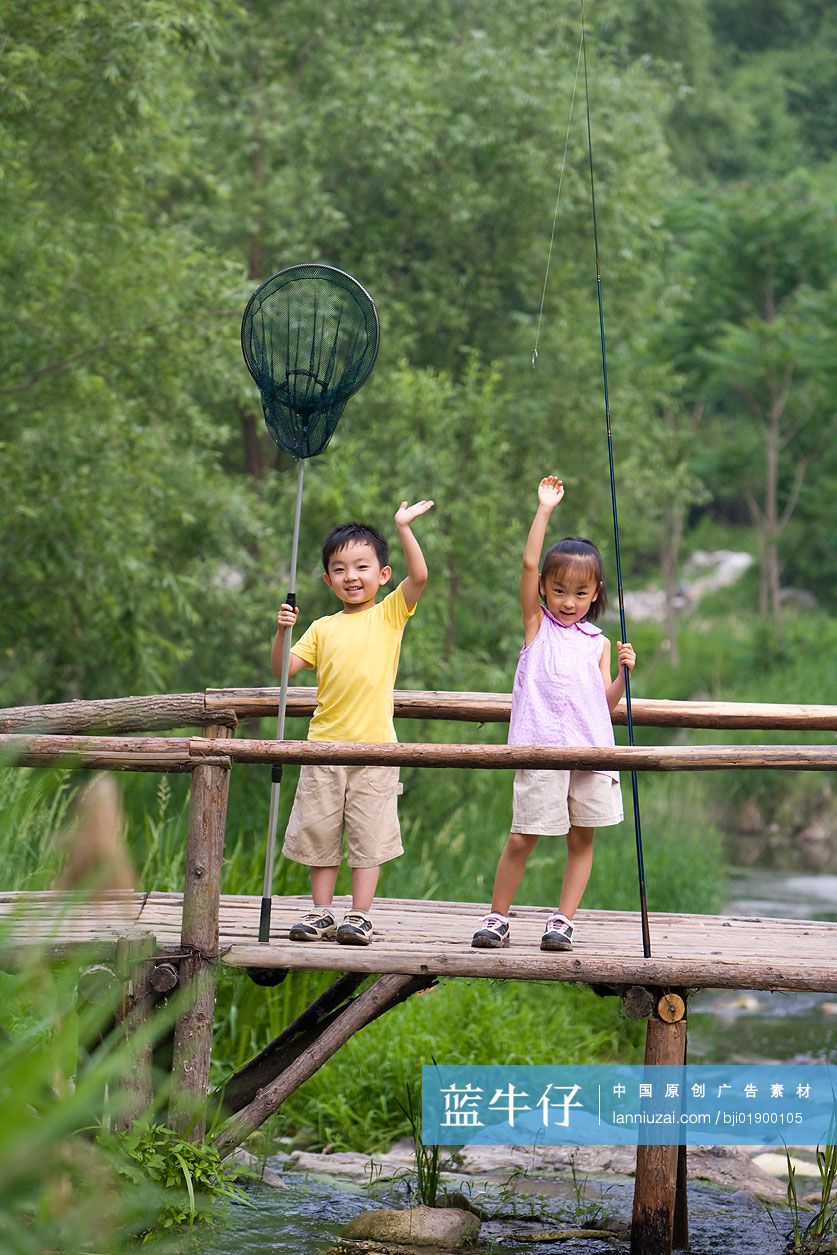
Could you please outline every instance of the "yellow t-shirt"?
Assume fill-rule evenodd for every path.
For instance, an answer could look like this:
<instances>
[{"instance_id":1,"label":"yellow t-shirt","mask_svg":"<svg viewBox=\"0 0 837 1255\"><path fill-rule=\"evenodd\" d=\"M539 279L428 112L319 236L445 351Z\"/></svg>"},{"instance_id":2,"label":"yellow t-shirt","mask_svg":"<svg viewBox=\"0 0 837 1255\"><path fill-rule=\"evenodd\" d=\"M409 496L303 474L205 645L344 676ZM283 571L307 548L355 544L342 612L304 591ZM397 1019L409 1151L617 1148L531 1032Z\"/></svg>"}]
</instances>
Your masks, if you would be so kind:
<instances>
[{"instance_id":1,"label":"yellow t-shirt","mask_svg":"<svg viewBox=\"0 0 837 1255\"><path fill-rule=\"evenodd\" d=\"M384 743L397 741L393 723L393 694L404 627L416 609L407 606L400 584L392 593L368 610L357 613L341 612L315 620L290 651L317 670L317 707L309 725L308 740Z\"/></svg>"}]
</instances>

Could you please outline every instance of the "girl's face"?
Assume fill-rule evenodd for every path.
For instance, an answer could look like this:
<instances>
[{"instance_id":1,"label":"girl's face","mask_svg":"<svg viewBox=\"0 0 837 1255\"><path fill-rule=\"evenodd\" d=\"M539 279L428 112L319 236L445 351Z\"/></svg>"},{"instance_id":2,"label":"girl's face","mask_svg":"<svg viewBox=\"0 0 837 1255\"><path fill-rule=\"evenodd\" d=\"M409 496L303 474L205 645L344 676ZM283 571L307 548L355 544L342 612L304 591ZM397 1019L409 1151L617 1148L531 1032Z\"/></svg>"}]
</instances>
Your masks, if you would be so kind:
<instances>
[{"instance_id":1,"label":"girl's face","mask_svg":"<svg viewBox=\"0 0 837 1255\"><path fill-rule=\"evenodd\" d=\"M567 627L584 619L598 596L601 585L588 563L581 561L554 566L540 582L540 591L548 609L559 622Z\"/></svg>"}]
</instances>

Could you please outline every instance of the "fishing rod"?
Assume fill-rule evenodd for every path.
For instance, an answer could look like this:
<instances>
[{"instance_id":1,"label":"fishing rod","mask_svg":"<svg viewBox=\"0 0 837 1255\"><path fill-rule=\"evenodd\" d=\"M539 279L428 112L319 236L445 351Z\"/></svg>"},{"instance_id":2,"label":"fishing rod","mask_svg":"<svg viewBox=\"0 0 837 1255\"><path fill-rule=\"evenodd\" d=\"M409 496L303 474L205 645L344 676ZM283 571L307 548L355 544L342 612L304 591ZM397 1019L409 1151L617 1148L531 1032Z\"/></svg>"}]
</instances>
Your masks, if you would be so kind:
<instances>
[{"instance_id":1,"label":"fishing rod","mask_svg":"<svg viewBox=\"0 0 837 1255\"><path fill-rule=\"evenodd\" d=\"M621 561L621 552L607 368L607 358L595 192L595 185L584 10L584 2L581 0L581 40L583 63L592 217L602 368L614 537L621 640L627 641ZM639 887L643 952L646 958L651 957L651 943L647 909L637 773L632 770L631 779ZM628 668L624 667L625 694L629 745L634 745L630 676Z\"/></svg>"}]
</instances>

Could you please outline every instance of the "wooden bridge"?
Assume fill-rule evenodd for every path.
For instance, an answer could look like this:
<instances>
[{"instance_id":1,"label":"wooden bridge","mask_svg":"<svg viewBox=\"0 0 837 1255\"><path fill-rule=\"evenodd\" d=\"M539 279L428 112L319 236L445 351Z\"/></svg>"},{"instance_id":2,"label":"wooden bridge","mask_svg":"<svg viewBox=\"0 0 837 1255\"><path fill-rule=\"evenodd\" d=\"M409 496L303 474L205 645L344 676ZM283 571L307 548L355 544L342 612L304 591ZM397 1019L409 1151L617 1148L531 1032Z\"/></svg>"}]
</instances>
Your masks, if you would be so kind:
<instances>
[{"instance_id":1,"label":"wooden bridge","mask_svg":"<svg viewBox=\"0 0 837 1255\"><path fill-rule=\"evenodd\" d=\"M218 960L229 967L346 972L569 982L618 987L637 985L671 987L837 992L837 926L828 922L659 913L648 914L653 946L651 958L644 957L636 912L581 910L577 913L578 934L572 952L545 954L538 949L549 909L524 906L512 907L513 944L505 950L473 950L470 943L475 926L488 907L483 903L389 899L375 900L375 935L369 947L344 947L328 941L301 944L288 941L288 928L310 904L310 897L288 896L274 898L270 944L258 943L260 897L220 895ZM153 892L116 894L94 903L61 893L0 893L0 920L13 924L19 960L31 946L43 946L54 957L70 955L88 947L99 952L114 948L118 938L151 934L166 953L180 945L183 925L183 894ZM338 913L350 906L350 897L334 900ZM6 942L5 961L11 961L16 945Z\"/></svg>"},{"instance_id":2,"label":"wooden bridge","mask_svg":"<svg viewBox=\"0 0 837 1255\"><path fill-rule=\"evenodd\" d=\"M180 984L185 1001L175 1029L170 1122L198 1137L204 1134L217 963L245 969L258 984L276 983L290 969L305 968L341 973L324 995L228 1082L222 1100L228 1116L214 1140L226 1154L276 1111L293 1091L362 1026L444 975L588 983L599 993L618 995L628 1016L647 1019L646 1063L676 1065L685 1061L687 998L692 990L717 987L837 992L837 925L823 922L651 913L651 956L644 956L638 912L579 911L579 940L572 952L544 955L537 949L547 910L529 907L514 908L513 945L502 951L473 951L469 939L486 904L376 899L376 934L370 947L288 943L287 930L308 898L274 898L270 942L258 943L260 898L221 894L221 870L230 768L236 763L316 762L486 768L535 767L673 771L723 769L834 770L837 744L687 745L601 749L429 744L365 745L254 740L234 736L240 720L277 713L278 689L236 689L0 710L0 763L192 773L190 815L184 893L122 892L90 900L57 893L0 893L0 959L8 966L32 954L76 957L80 967L95 957L99 973L115 955L113 981L128 981L131 1023L152 1015L155 997ZM688 1245L685 1147L638 1146L632 1241L634 1255L655 1255ZM633 701L636 726L837 732L837 706ZM508 721L510 702L506 695L396 692L396 717L494 722ZM315 706L313 689L291 688L288 715L309 715ZM150 1101L150 1060L147 1081L135 1087L137 1115ZM201 736L134 735L190 726L203 728Z\"/></svg>"}]
</instances>

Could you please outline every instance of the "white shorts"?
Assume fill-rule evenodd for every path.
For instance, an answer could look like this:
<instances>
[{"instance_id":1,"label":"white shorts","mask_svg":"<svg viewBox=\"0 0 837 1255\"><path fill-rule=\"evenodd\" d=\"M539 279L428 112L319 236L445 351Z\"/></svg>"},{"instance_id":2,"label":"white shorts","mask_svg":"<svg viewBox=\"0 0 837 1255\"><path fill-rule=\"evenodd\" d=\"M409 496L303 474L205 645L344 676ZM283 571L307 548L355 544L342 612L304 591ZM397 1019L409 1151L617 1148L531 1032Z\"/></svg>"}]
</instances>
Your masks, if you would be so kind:
<instances>
[{"instance_id":1,"label":"white shorts","mask_svg":"<svg viewBox=\"0 0 837 1255\"><path fill-rule=\"evenodd\" d=\"M524 835L566 835L572 825L591 828L616 825L624 819L620 785L609 776L599 772L575 770L545 770L526 769L516 771L514 781L512 831Z\"/></svg>"}]
</instances>

